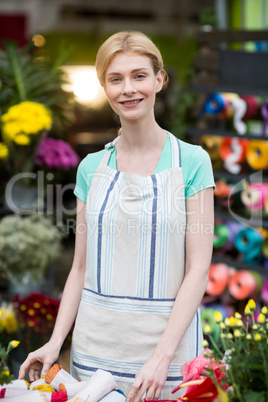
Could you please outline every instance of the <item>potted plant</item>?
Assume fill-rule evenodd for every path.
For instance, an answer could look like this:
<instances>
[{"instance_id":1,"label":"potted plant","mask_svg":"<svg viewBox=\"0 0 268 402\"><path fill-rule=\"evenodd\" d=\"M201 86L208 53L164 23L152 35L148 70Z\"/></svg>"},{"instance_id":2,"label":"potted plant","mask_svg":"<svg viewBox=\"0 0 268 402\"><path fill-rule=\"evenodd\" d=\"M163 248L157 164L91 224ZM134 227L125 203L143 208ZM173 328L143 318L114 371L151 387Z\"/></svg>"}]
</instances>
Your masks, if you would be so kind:
<instances>
[{"instance_id":1,"label":"potted plant","mask_svg":"<svg viewBox=\"0 0 268 402\"><path fill-rule=\"evenodd\" d=\"M63 236L63 231L59 228L49 219L42 215L35 214L27 216L13 215L4 217L0 223L0 275L8 279L9 283L9 290L11 294L19 293L22 294L27 294L34 290L43 290L46 280L46 275L49 265L59 256L61 245L61 240Z\"/></svg>"}]
</instances>

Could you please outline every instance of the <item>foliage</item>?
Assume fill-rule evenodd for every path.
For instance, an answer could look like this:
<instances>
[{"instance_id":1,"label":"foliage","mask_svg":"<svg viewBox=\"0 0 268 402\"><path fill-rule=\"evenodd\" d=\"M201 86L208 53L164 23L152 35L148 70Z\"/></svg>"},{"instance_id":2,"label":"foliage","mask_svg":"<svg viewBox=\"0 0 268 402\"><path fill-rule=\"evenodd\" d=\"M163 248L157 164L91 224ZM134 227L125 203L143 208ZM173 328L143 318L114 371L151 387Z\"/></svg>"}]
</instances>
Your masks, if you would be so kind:
<instances>
[{"instance_id":1,"label":"foliage","mask_svg":"<svg viewBox=\"0 0 268 402\"><path fill-rule=\"evenodd\" d=\"M235 402L242 401L255 401L263 402L268 400L268 363L267 359L268 353L268 330L267 307L264 306L256 321L254 315L257 306L253 300L249 300L245 308L245 313L244 322L240 313L235 313L234 317L227 318L223 321L221 313L215 311L215 320L220 327L221 333L220 338L222 343L218 346L210 335L210 328L208 325L204 331L208 336L214 349L214 357L217 359L223 359L227 367L225 371L226 378L221 381L222 386L227 383L232 385L228 390L229 401Z\"/></svg>"},{"instance_id":2,"label":"foliage","mask_svg":"<svg viewBox=\"0 0 268 402\"><path fill-rule=\"evenodd\" d=\"M56 259L60 251L61 241L63 234L58 227L55 226L51 220L41 215L35 214L24 217L17 215L7 216L2 219L0 223L0 273L3 277L21 279L28 275L31 277L32 282L39 282L44 276L47 267L49 263Z\"/></svg>"},{"instance_id":3,"label":"foliage","mask_svg":"<svg viewBox=\"0 0 268 402\"><path fill-rule=\"evenodd\" d=\"M53 116L54 128L59 131L62 125L68 123L68 118L66 112L72 100L72 95L64 91L62 87L66 80L64 73L59 67L67 60L69 54L67 50L62 51L57 60L52 64L49 60L34 53L34 45L30 43L21 49L17 48L17 44L10 41L4 41L4 49L0 50L0 81L1 85L0 98L0 113L5 113L10 107L22 102L29 101L41 103L52 111Z\"/></svg>"},{"instance_id":4,"label":"foliage","mask_svg":"<svg viewBox=\"0 0 268 402\"><path fill-rule=\"evenodd\" d=\"M13 341L10 341L7 347L3 347L0 343L0 385L6 384L11 382L14 378L14 376L10 374L9 367L8 369L7 363L7 359L10 352L10 351L18 346L20 342L16 340L11 340Z\"/></svg>"}]
</instances>

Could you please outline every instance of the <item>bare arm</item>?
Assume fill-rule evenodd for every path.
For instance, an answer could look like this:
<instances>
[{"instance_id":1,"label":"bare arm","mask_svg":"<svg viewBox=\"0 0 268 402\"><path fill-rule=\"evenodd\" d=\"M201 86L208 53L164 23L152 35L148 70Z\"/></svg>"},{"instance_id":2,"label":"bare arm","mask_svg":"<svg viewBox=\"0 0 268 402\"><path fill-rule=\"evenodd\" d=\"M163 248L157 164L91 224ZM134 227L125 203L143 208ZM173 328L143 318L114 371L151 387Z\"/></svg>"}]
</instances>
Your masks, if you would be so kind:
<instances>
[{"instance_id":1,"label":"bare arm","mask_svg":"<svg viewBox=\"0 0 268 402\"><path fill-rule=\"evenodd\" d=\"M86 261L86 232L85 209L86 204L77 198L77 210L76 231L75 250L73 264L65 285L55 325L52 335L48 343L41 348L29 354L27 358L21 366L19 373L19 378L24 378L27 371L29 368L29 378L31 381L39 378L39 372L41 368L42 370L41 376L44 376L51 366L58 358L61 347L73 324L76 317L81 298L84 280Z\"/></svg>"},{"instance_id":2,"label":"bare arm","mask_svg":"<svg viewBox=\"0 0 268 402\"><path fill-rule=\"evenodd\" d=\"M145 391L147 391L146 399L158 399L166 380L169 366L178 346L190 324L203 297L207 284L212 252L214 225L213 190L210 188L199 192L187 200L187 221L186 244L186 274L182 284L177 295L168 324L150 360L147 361L138 373L134 383L127 397L127 401L131 400L135 402L139 401L142 397Z\"/></svg>"}]
</instances>

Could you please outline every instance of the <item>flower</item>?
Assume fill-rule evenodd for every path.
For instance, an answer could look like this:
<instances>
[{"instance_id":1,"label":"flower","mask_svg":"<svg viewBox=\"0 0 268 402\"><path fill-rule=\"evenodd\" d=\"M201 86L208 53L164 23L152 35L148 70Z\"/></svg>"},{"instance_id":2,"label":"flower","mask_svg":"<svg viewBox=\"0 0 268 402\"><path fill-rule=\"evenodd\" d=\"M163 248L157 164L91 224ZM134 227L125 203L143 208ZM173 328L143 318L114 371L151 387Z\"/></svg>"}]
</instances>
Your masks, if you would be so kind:
<instances>
[{"instance_id":1,"label":"flower","mask_svg":"<svg viewBox=\"0 0 268 402\"><path fill-rule=\"evenodd\" d=\"M7 346L8 347L4 347L0 345L0 385L7 384L11 382L14 378L14 376L10 375L10 371L7 365L7 361L8 355L12 349L16 348L20 343L20 342L16 340L11 340Z\"/></svg>"},{"instance_id":2,"label":"flower","mask_svg":"<svg viewBox=\"0 0 268 402\"><path fill-rule=\"evenodd\" d=\"M8 158L9 154L8 147L2 142L0 142L0 161L3 160L1 161L6 161Z\"/></svg>"},{"instance_id":3,"label":"flower","mask_svg":"<svg viewBox=\"0 0 268 402\"><path fill-rule=\"evenodd\" d=\"M16 313L12 304L12 303L1 302L3 303L0 306L0 343L1 345L6 347L18 329L18 323L16 315Z\"/></svg>"},{"instance_id":4,"label":"flower","mask_svg":"<svg viewBox=\"0 0 268 402\"><path fill-rule=\"evenodd\" d=\"M185 400L194 402L199 401L209 402L214 400L218 395L218 386L215 385L210 377L208 377L208 373L216 379L216 383L219 383L226 375L221 371L224 366L223 362L217 362L212 356L211 350L205 349L202 354L186 363L182 366L181 371L183 378L183 382L171 392L174 393L180 389L186 388L186 392L179 400L183 401Z\"/></svg>"},{"instance_id":5,"label":"flower","mask_svg":"<svg viewBox=\"0 0 268 402\"><path fill-rule=\"evenodd\" d=\"M0 273L2 277L19 281L24 283L28 280L32 283L39 283L44 277L48 264L55 260L59 254L61 246L61 240L63 236L62 229L58 227L49 219L44 216L37 214L33 214L28 216L12 215L4 217L0 223Z\"/></svg>"},{"instance_id":6,"label":"flower","mask_svg":"<svg viewBox=\"0 0 268 402\"><path fill-rule=\"evenodd\" d=\"M60 301L59 299L49 297L39 292L33 292L25 297L19 295L15 295L12 301L16 312L21 331L21 336L23 340L23 346L25 355L31 350L39 347L49 339L55 322L59 307Z\"/></svg>"},{"instance_id":7,"label":"flower","mask_svg":"<svg viewBox=\"0 0 268 402\"><path fill-rule=\"evenodd\" d=\"M217 323L219 323L223 321L223 317L221 313L219 311L215 311L214 314L214 318Z\"/></svg>"},{"instance_id":8,"label":"flower","mask_svg":"<svg viewBox=\"0 0 268 402\"><path fill-rule=\"evenodd\" d=\"M245 307L243 316L239 313L235 313L234 317L225 318L225 326L219 324L220 332L220 342L216 343L212 336L208 335L211 348L211 361L224 362L227 367L220 366L220 371L226 376L216 377L212 373L208 373L215 386L223 390L227 382L230 386L226 392L230 402L247 401L255 400L259 402L268 400L268 364L267 360L268 352L268 320L266 316L267 311L267 307L263 306L256 322L255 317L256 305L255 301L250 299Z\"/></svg>"},{"instance_id":9,"label":"flower","mask_svg":"<svg viewBox=\"0 0 268 402\"><path fill-rule=\"evenodd\" d=\"M10 107L6 113L1 116L2 128L2 133L4 140L8 143L15 141L17 136L23 135L24 141L27 139L31 142L31 135L37 135L44 130L50 130L52 123L52 116L51 112L48 108L41 104L34 102L26 101Z\"/></svg>"},{"instance_id":10,"label":"flower","mask_svg":"<svg viewBox=\"0 0 268 402\"><path fill-rule=\"evenodd\" d=\"M77 166L80 160L78 156L68 143L62 140L50 138L45 138L39 145L35 161L36 165L42 167L44 166L49 168L62 169L66 170Z\"/></svg>"}]
</instances>

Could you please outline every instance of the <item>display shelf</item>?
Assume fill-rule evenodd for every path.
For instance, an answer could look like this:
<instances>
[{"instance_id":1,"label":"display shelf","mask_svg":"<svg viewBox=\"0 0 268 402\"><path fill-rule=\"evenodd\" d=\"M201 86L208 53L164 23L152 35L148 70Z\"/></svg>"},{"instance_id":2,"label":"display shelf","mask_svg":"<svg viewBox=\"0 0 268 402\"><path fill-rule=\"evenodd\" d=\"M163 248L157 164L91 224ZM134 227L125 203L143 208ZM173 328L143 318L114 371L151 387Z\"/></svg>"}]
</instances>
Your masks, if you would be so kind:
<instances>
[{"instance_id":1,"label":"display shelf","mask_svg":"<svg viewBox=\"0 0 268 402\"><path fill-rule=\"evenodd\" d=\"M240 216L240 218L247 222L247 226L254 228L256 228L260 227L268 229L268 220L263 218L261 219L256 218L249 220L248 221L246 216ZM215 218L221 219L225 221L238 221L233 215L228 212L225 212L215 208Z\"/></svg>"},{"instance_id":2,"label":"display shelf","mask_svg":"<svg viewBox=\"0 0 268 402\"><path fill-rule=\"evenodd\" d=\"M223 92L228 93L236 93L242 95L250 95L248 94L259 96L267 96L268 92L268 87L266 88L261 88L257 89L253 87L247 86L238 86L231 84L233 85L214 85L207 83L206 85L196 84L192 84L189 88L191 91L207 93L219 93Z\"/></svg>"},{"instance_id":3,"label":"display shelf","mask_svg":"<svg viewBox=\"0 0 268 402\"><path fill-rule=\"evenodd\" d=\"M236 183L242 180L248 180L250 176L250 175L255 174L258 172L256 171L252 171L248 173L238 174L235 175L230 173L223 170L215 170L214 173L214 177L215 179L219 179L223 178L228 180L236 182ZM267 183L268 183L268 171L262 173L262 182Z\"/></svg>"},{"instance_id":4,"label":"display shelf","mask_svg":"<svg viewBox=\"0 0 268 402\"><path fill-rule=\"evenodd\" d=\"M192 127L186 130L189 135L197 136L201 136L199 137L206 135L216 136L225 137L235 138L253 140L268 140L268 136L259 135L255 134L247 134L241 135L236 132L220 129L215 128L215 129L210 128L208 129L204 129L194 128Z\"/></svg>"},{"instance_id":5,"label":"display shelf","mask_svg":"<svg viewBox=\"0 0 268 402\"><path fill-rule=\"evenodd\" d=\"M214 254L212 258L212 262L215 263L223 263L235 268L239 270L252 270L257 272L263 275L267 275L268 273L268 269L264 268L262 265L257 265L247 264L241 261L238 261L230 257L229 258L225 256L218 256Z\"/></svg>"}]
</instances>

